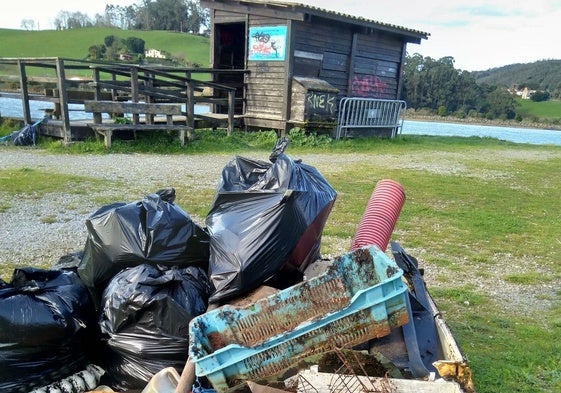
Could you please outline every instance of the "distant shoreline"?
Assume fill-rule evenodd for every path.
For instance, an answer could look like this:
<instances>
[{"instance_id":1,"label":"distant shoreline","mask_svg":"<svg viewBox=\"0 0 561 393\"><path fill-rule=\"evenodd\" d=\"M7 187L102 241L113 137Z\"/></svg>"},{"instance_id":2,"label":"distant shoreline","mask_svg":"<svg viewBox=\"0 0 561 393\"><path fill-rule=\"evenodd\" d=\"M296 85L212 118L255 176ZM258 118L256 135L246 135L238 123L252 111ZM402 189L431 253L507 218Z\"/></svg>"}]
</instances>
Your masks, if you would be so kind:
<instances>
[{"instance_id":1,"label":"distant shoreline","mask_svg":"<svg viewBox=\"0 0 561 393\"><path fill-rule=\"evenodd\" d=\"M521 122L510 120L499 120L495 119L491 120L478 118L460 118L447 116L427 115L422 115L407 113L404 120L407 120L429 122L448 123L465 124L485 126L508 127L518 128L537 129L561 131L561 125L548 123L539 123Z\"/></svg>"}]
</instances>

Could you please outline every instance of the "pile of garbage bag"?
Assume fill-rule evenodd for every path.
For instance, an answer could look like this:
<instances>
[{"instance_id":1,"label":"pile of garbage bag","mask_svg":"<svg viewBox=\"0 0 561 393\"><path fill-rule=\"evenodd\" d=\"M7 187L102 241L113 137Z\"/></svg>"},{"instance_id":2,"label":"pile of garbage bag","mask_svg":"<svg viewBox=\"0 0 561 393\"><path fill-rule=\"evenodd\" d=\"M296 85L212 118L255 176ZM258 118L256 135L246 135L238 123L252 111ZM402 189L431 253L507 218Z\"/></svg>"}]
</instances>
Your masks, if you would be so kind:
<instances>
[{"instance_id":1,"label":"pile of garbage bag","mask_svg":"<svg viewBox=\"0 0 561 393\"><path fill-rule=\"evenodd\" d=\"M315 168L293 159L285 154L286 140L281 138L270 157L270 163L237 156L223 169L222 177L205 223L210 236L210 277L215 289L209 302L217 303L240 296L264 284L283 289L302 279L302 273L309 263L319 258L322 231L336 198L336 192Z\"/></svg>"},{"instance_id":2,"label":"pile of garbage bag","mask_svg":"<svg viewBox=\"0 0 561 393\"><path fill-rule=\"evenodd\" d=\"M95 328L96 323L95 312L86 287L75 272L59 270L44 270L28 267L15 269L9 282L0 281L0 392L30 392L34 387L45 385L79 371L87 366L88 360L95 348L96 335Z\"/></svg>"},{"instance_id":3,"label":"pile of garbage bag","mask_svg":"<svg viewBox=\"0 0 561 393\"><path fill-rule=\"evenodd\" d=\"M84 247L54 269L17 269L11 282L0 281L0 390L7 393L28 392L54 383L95 365L105 371L94 373L101 383L116 389L142 389L157 371L169 366L181 370L188 355L189 324L192 319L204 313L209 306L242 296L265 284L280 289L288 287L301 280L306 267L320 256L321 233L336 198L336 192L316 169L284 154L288 140L280 138L268 162L236 157L225 166L203 227L196 224L185 211L175 204L175 188L166 188L148 194L140 200L129 202L116 202L101 207L86 219L87 236Z\"/></svg>"},{"instance_id":4,"label":"pile of garbage bag","mask_svg":"<svg viewBox=\"0 0 561 393\"><path fill-rule=\"evenodd\" d=\"M128 203L118 202L104 206L92 214L85 222L88 234L84 249L84 254L77 268L80 277L92 293L95 304L99 304L101 294L113 276L125 268L145 264L154 264L171 267L199 266L204 268L208 266L209 238L207 232L193 221L189 215L175 203L175 189L161 189L154 193L147 195L141 200Z\"/></svg>"},{"instance_id":5,"label":"pile of garbage bag","mask_svg":"<svg viewBox=\"0 0 561 393\"><path fill-rule=\"evenodd\" d=\"M121 390L143 387L150 378L161 369L168 367L182 368L188 355L188 332L189 324L193 317L203 314L206 310L211 288L208 277L203 269L191 266L183 268L175 267L167 268L145 264L125 269L113 277L103 294L100 318L101 339L106 350L103 361L107 374L110 379L107 383Z\"/></svg>"}]
</instances>

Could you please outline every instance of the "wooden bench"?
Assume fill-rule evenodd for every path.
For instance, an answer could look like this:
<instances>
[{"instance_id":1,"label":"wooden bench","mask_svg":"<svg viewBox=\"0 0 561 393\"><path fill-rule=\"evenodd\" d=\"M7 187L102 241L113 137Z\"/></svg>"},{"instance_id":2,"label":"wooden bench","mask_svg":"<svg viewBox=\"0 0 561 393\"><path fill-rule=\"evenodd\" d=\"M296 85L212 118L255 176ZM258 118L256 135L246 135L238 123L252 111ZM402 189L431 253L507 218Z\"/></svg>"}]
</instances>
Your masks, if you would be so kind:
<instances>
[{"instance_id":1,"label":"wooden bench","mask_svg":"<svg viewBox=\"0 0 561 393\"><path fill-rule=\"evenodd\" d=\"M173 116L183 115L182 105L178 103L151 103L108 101L84 101L84 112L93 113L93 123L88 124L96 133L103 136L106 148L111 148L111 140L114 132L125 131L160 131L178 131L181 146L184 146L186 137L190 140L191 136L192 128L186 125L173 124ZM107 113L113 115L118 114L122 115L127 114L133 114L133 124L102 123L102 113ZM154 124L154 117L158 115L162 115L166 117L166 124ZM140 123L140 115L144 115L144 122Z\"/></svg>"}]
</instances>

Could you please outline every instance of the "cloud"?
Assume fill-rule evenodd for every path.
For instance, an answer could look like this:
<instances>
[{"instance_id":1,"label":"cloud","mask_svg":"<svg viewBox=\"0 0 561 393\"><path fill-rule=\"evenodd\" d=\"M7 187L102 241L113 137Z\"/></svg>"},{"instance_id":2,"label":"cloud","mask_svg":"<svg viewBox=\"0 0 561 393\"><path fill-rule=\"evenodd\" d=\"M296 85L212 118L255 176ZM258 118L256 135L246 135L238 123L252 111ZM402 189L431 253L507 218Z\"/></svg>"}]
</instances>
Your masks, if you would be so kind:
<instances>
[{"instance_id":1,"label":"cloud","mask_svg":"<svg viewBox=\"0 0 561 393\"><path fill-rule=\"evenodd\" d=\"M486 0L426 0L422 1L410 0L352 0L348 1L336 0L291 0L295 3L309 5L429 33L430 37L419 45L408 45L408 50L411 54L416 52L436 59L447 56L453 57L457 68L468 70L482 70L509 64L530 62L546 59L561 59L561 46L556 44L561 16L561 2L557 0L538 0L515 2L511 0L495 0L491 3ZM54 0L38 2L34 0L20 0L7 6L0 15L0 27L11 28L19 28L22 19L31 19L39 22L40 28L53 28L52 22L60 11L79 11L92 17L97 13L104 13L105 4L120 5L138 4L145 0L100 0L81 2L74 0Z\"/></svg>"}]
</instances>

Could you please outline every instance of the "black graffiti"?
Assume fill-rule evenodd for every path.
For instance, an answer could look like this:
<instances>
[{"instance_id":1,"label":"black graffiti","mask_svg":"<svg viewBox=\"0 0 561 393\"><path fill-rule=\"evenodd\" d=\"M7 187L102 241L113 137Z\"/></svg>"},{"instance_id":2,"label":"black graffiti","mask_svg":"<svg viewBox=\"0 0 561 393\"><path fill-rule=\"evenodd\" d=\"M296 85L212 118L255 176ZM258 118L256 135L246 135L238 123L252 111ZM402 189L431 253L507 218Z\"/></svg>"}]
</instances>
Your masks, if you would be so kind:
<instances>
[{"instance_id":1,"label":"black graffiti","mask_svg":"<svg viewBox=\"0 0 561 393\"><path fill-rule=\"evenodd\" d=\"M270 34L265 33L261 32L255 32L252 36L255 40L261 42L265 43L269 42L270 38L271 38Z\"/></svg>"},{"instance_id":2,"label":"black graffiti","mask_svg":"<svg viewBox=\"0 0 561 393\"><path fill-rule=\"evenodd\" d=\"M267 62L260 62L256 64L256 72L257 74L261 74L268 73L269 71L269 66Z\"/></svg>"}]
</instances>

